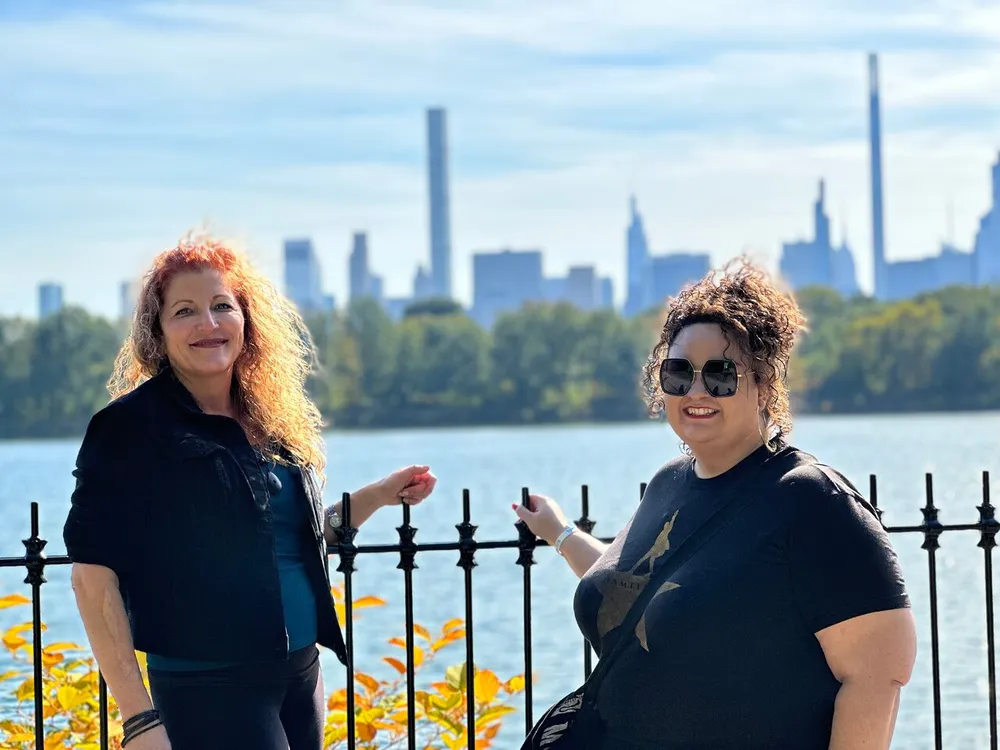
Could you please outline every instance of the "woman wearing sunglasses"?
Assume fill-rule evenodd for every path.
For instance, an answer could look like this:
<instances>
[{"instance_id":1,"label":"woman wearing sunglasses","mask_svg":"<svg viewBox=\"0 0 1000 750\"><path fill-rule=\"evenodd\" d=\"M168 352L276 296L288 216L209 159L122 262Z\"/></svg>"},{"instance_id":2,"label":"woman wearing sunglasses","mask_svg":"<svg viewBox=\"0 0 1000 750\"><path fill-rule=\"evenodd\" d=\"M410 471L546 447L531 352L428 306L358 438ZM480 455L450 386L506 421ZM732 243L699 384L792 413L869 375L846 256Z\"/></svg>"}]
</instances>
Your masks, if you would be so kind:
<instances>
[{"instance_id":1,"label":"woman wearing sunglasses","mask_svg":"<svg viewBox=\"0 0 1000 750\"><path fill-rule=\"evenodd\" d=\"M576 619L586 638L601 657L618 650L598 685L596 702L602 738L591 745L603 748L843 750L889 748L902 686L908 682L915 656L915 631L903 578L893 549L873 509L844 476L787 443L791 422L785 376L794 341L805 322L795 302L753 266L743 261L719 277L709 276L670 301L661 335L645 367L644 386L651 412L664 414L684 446L684 455L665 464L651 480L633 517L609 546L572 526L554 500L536 495L517 514L535 534L554 546L581 579L574 600ZM651 579L657 585L634 627L627 633L621 624ZM669 569L656 581L656 572L665 562ZM668 563L675 550L682 562Z\"/></svg>"}]
</instances>

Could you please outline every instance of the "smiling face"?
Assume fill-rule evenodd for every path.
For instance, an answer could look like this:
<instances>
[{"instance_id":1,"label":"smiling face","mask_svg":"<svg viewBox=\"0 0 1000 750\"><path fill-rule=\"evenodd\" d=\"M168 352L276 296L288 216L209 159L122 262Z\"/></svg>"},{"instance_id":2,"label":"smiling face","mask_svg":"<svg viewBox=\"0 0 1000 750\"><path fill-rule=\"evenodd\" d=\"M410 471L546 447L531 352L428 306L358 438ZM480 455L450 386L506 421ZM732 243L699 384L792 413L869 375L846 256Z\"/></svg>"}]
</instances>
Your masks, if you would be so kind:
<instances>
[{"instance_id":1,"label":"smiling face","mask_svg":"<svg viewBox=\"0 0 1000 750\"><path fill-rule=\"evenodd\" d=\"M668 357L688 360L695 370L701 370L709 360L733 360L740 375L735 395L728 397L714 397L706 390L701 372L697 373L689 391L681 396L664 396L666 416L675 433L689 446L696 457L710 453L715 457L740 452L745 453L756 444L762 442L760 414L763 403L762 392L746 365L744 354L734 344L730 344L719 325L712 323L696 323L681 329L669 348Z\"/></svg>"},{"instance_id":2,"label":"smiling face","mask_svg":"<svg viewBox=\"0 0 1000 750\"><path fill-rule=\"evenodd\" d=\"M202 270L181 272L174 276L165 288L160 321L167 356L172 366L178 373L191 379L219 376L230 372L244 345L244 315L232 291L218 271L207 268Z\"/></svg>"}]
</instances>

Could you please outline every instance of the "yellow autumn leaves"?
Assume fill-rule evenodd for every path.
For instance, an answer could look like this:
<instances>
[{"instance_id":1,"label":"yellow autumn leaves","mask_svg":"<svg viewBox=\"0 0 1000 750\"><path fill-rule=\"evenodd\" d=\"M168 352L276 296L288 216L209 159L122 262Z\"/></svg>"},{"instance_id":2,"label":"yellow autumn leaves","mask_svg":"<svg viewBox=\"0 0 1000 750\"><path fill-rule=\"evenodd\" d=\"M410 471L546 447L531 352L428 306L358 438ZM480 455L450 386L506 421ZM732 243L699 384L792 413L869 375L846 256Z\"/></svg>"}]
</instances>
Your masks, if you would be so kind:
<instances>
[{"instance_id":1,"label":"yellow autumn leaves","mask_svg":"<svg viewBox=\"0 0 1000 750\"><path fill-rule=\"evenodd\" d=\"M61 642L42 647L42 695L45 736L44 750L99 750L98 673L95 660L76 644ZM405 747L408 728L408 709L406 695L406 638L394 637L387 642L400 650L381 659L397 673L393 679L379 679L363 672L355 672L354 703L356 746L362 750ZM414 719L422 750L468 748L468 673L464 663L445 668L442 680L430 681L428 689L415 690ZM4 704L14 703L13 717L0 720L0 746L6 750L34 750L34 682L32 676L31 622L11 626L0 638L17 668L0 674L0 716L12 713ZM473 728L473 746L479 750L490 748L506 715L517 710L506 701L525 690L522 674L503 680L490 670L476 668L473 677L475 722ZM454 619L445 623L436 635L418 623L413 626L415 683L419 684L441 650L465 638L464 620ZM325 730L325 750L347 748L347 689L339 689L329 696ZM118 709L109 695L109 747L119 750L122 733ZM30 600L18 594L0 597L0 611L28 604ZM357 610L386 605L384 600L368 595L352 603L357 621ZM332 590L341 622L346 621L342 588L336 586ZM142 671L145 675L145 655L137 654Z\"/></svg>"},{"instance_id":2,"label":"yellow autumn leaves","mask_svg":"<svg viewBox=\"0 0 1000 750\"><path fill-rule=\"evenodd\" d=\"M398 656L387 656L381 659L399 673L395 680L381 680L362 672L355 672L355 727L357 747L365 749L404 747L407 739L408 713L406 694L406 639L394 636L387 643L399 649ZM447 748L451 750L469 747L468 725L467 669L464 663L445 668L443 680L431 682L428 690L415 690L414 718L422 748ZM502 725L503 717L516 710L506 700L524 690L524 677L520 674L503 682L493 671L476 668L473 685L475 705L474 746L478 750L489 748ZM413 626L413 663L415 679L420 683L420 673L428 667L442 649L465 638L465 621L456 618L445 623L436 635L418 623ZM329 749L346 747L347 731L347 688L332 692L329 701L324 745ZM385 600L369 596L354 601L354 609L385 605ZM341 589L334 587L333 593L341 623L346 616Z\"/></svg>"}]
</instances>

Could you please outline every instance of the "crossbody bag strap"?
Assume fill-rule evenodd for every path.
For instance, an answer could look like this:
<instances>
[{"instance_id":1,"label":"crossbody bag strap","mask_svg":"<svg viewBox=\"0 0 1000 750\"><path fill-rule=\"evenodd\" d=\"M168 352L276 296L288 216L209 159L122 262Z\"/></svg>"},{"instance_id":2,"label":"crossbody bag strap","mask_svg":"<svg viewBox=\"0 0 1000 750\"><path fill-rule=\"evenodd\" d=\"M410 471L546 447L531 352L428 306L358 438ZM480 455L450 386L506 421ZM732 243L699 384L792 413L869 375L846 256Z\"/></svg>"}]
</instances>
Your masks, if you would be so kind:
<instances>
[{"instance_id":1,"label":"crossbody bag strap","mask_svg":"<svg viewBox=\"0 0 1000 750\"><path fill-rule=\"evenodd\" d=\"M677 546L674 552L662 562L629 610L619 628L620 635L611 651L599 659L598 663L585 685L585 695L592 695L600 681L623 651L629 641L629 634L634 630L645 611L647 605L660 587L671 575L745 508L759 496L759 492L749 492L736 498L731 498L722 504ZM788 462L773 458L765 464L766 473L760 479L760 490L767 490L770 486L769 479L780 477L788 467Z\"/></svg>"}]
</instances>

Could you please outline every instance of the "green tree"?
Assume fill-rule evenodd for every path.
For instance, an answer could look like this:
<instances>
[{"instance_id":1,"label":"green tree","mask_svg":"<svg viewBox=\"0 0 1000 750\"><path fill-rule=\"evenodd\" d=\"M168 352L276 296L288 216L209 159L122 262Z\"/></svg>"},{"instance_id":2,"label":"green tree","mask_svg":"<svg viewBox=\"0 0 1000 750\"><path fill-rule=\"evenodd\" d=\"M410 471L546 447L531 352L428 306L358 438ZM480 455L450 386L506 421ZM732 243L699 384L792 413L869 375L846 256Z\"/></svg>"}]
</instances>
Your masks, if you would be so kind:
<instances>
[{"instance_id":1,"label":"green tree","mask_svg":"<svg viewBox=\"0 0 1000 750\"><path fill-rule=\"evenodd\" d=\"M81 309L69 307L38 323L29 357L29 376L27 386L20 396L27 422L27 434L35 438L82 433L91 415L109 401L105 383L111 371L115 354L121 343L119 333L112 324Z\"/></svg>"},{"instance_id":2,"label":"green tree","mask_svg":"<svg viewBox=\"0 0 1000 750\"><path fill-rule=\"evenodd\" d=\"M406 307L403 317L407 318L426 315L439 316L444 316L464 314L464 311L460 304L448 298L429 298L416 301Z\"/></svg>"},{"instance_id":3,"label":"green tree","mask_svg":"<svg viewBox=\"0 0 1000 750\"><path fill-rule=\"evenodd\" d=\"M0 319L0 437L11 437L24 434L26 427L26 416L24 412L24 400L29 380L31 365L31 352L34 344L35 332L35 325L19 318L9 319Z\"/></svg>"},{"instance_id":4,"label":"green tree","mask_svg":"<svg viewBox=\"0 0 1000 750\"><path fill-rule=\"evenodd\" d=\"M423 425L468 423L477 421L481 413L489 375L489 335L465 315L424 316L406 318L399 327L398 365L394 377L394 391L399 400L398 422Z\"/></svg>"},{"instance_id":5,"label":"green tree","mask_svg":"<svg viewBox=\"0 0 1000 750\"><path fill-rule=\"evenodd\" d=\"M360 395L359 424L376 425L389 419L394 410L399 407L399 394L392 389L398 357L398 334L395 324L376 300L367 298L350 302L346 315L346 329L355 342L360 370Z\"/></svg>"},{"instance_id":6,"label":"green tree","mask_svg":"<svg viewBox=\"0 0 1000 750\"><path fill-rule=\"evenodd\" d=\"M580 358L579 340L584 331L584 314L569 305L529 305L517 312L500 316L493 328L493 343L491 355L494 388L489 411L494 420L508 422L547 422L562 418L578 418L588 416L594 386L587 376L589 364Z\"/></svg>"}]
</instances>

